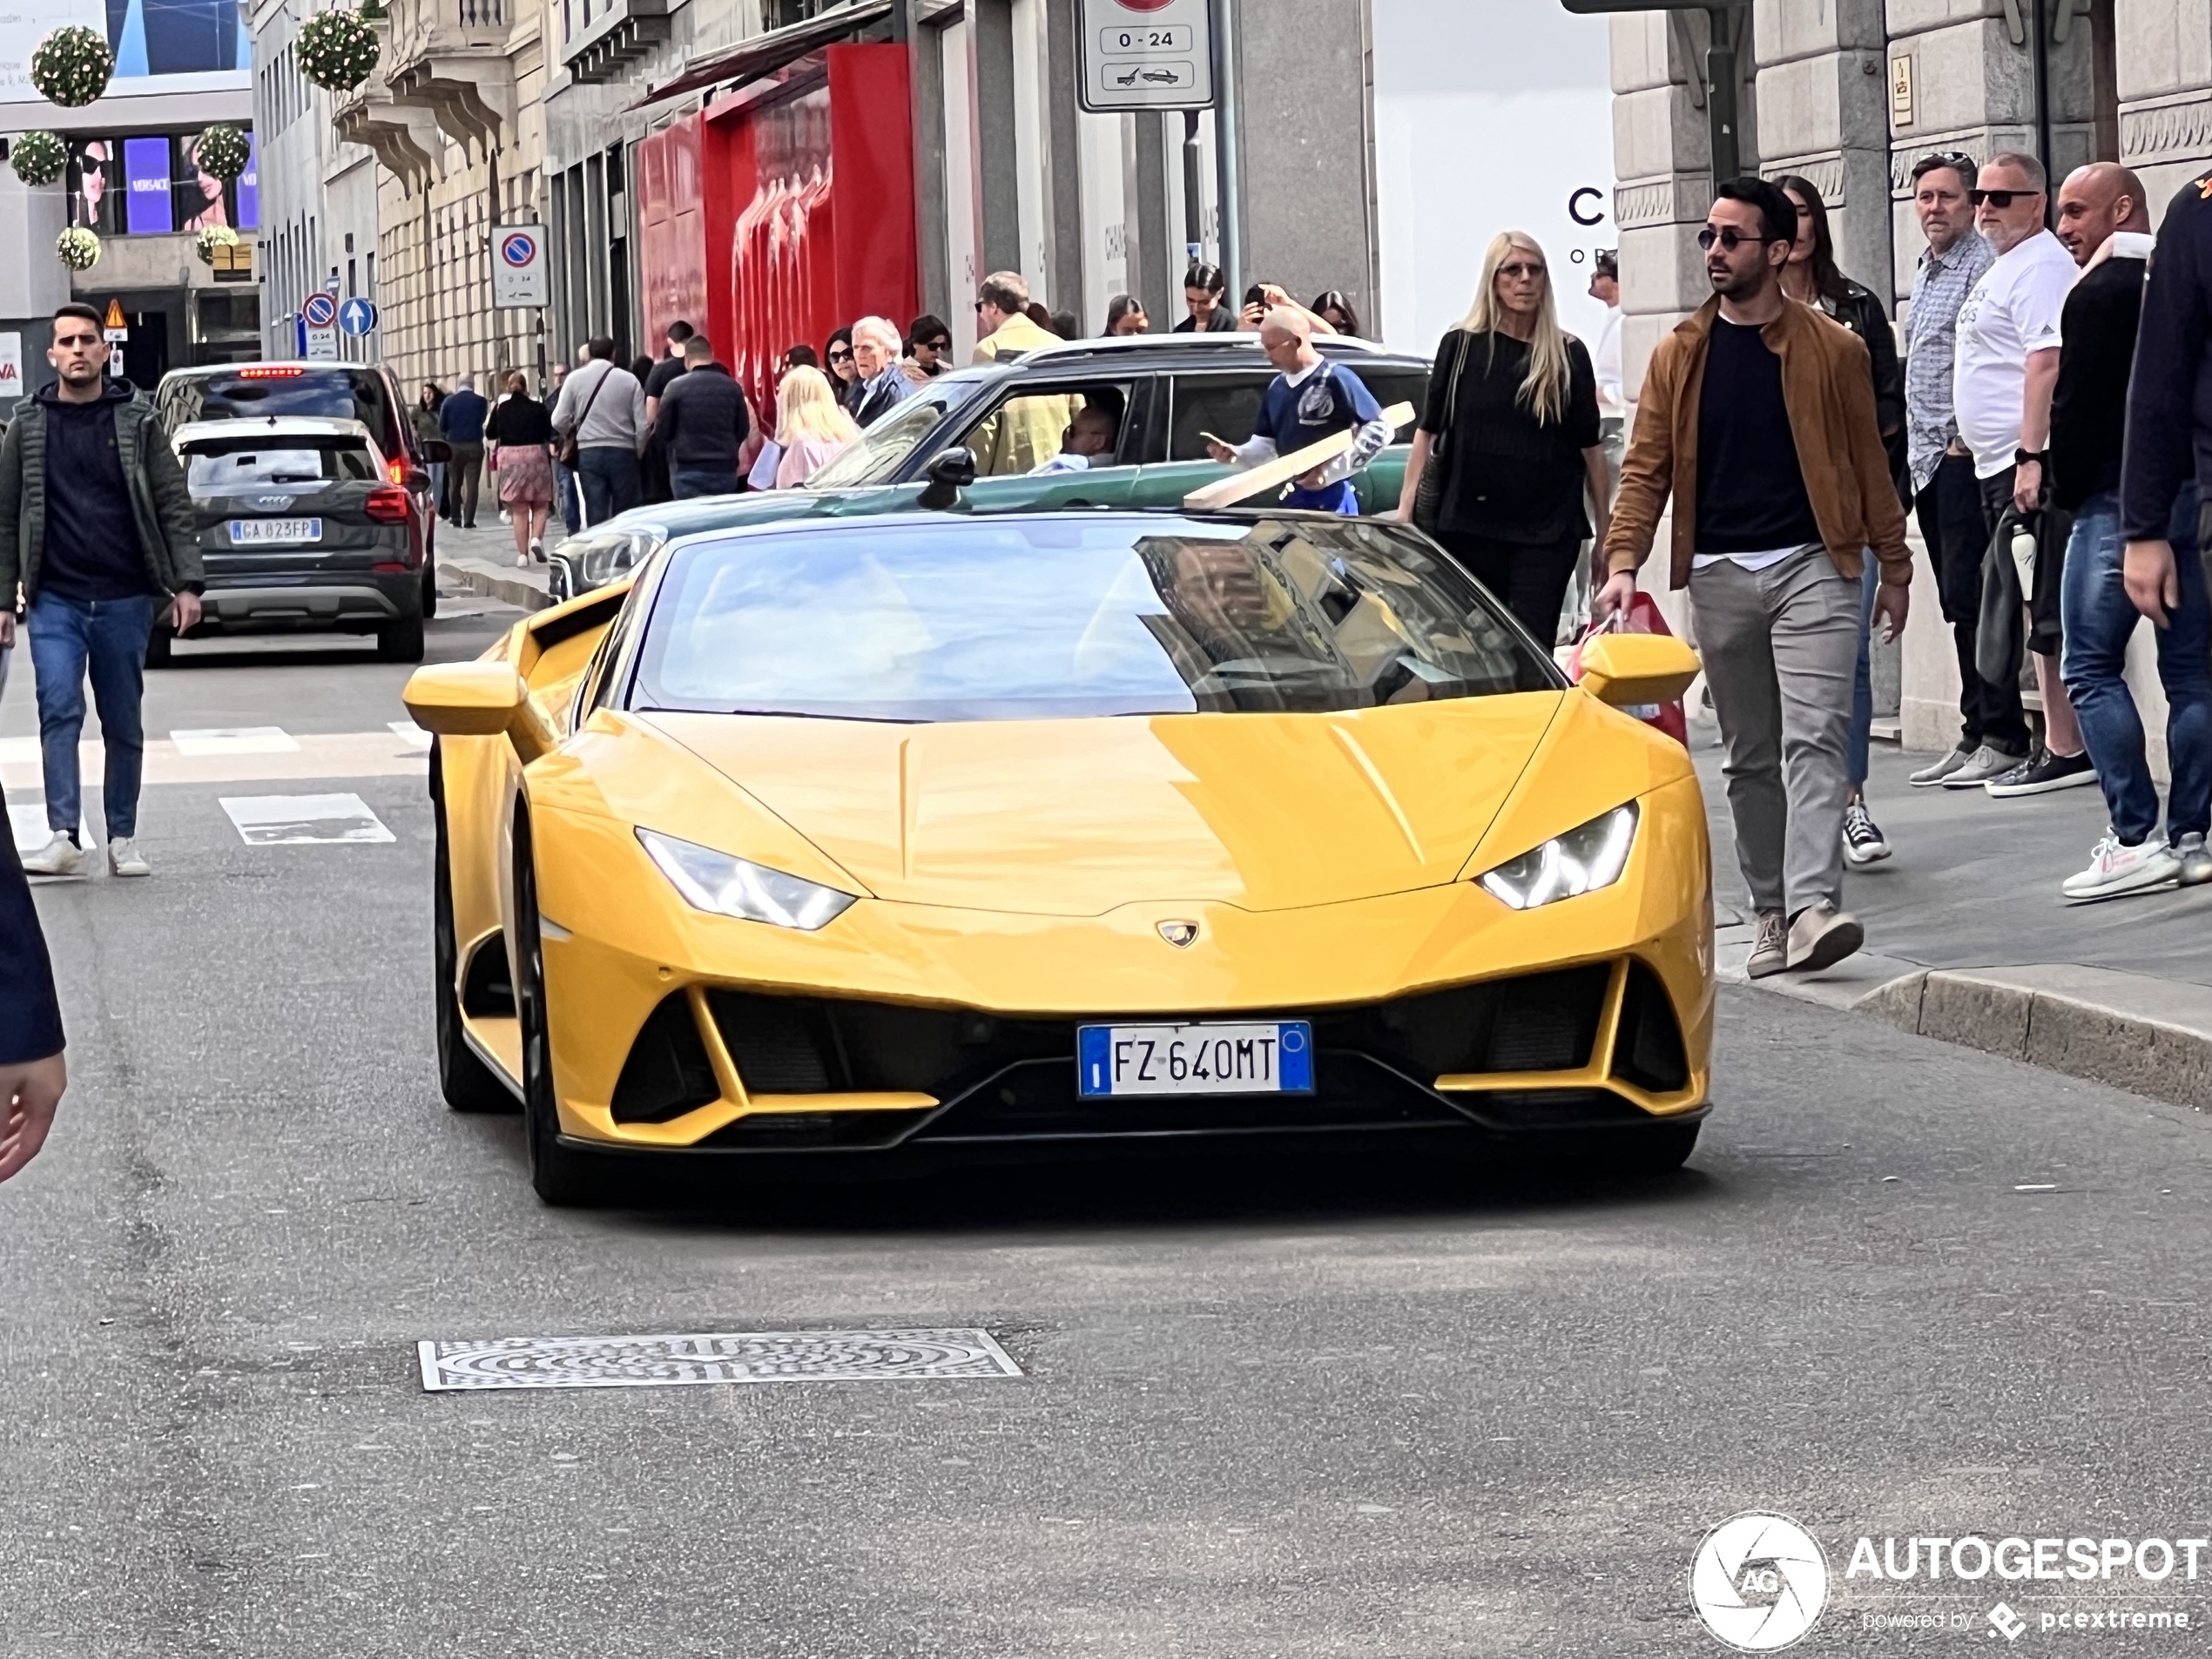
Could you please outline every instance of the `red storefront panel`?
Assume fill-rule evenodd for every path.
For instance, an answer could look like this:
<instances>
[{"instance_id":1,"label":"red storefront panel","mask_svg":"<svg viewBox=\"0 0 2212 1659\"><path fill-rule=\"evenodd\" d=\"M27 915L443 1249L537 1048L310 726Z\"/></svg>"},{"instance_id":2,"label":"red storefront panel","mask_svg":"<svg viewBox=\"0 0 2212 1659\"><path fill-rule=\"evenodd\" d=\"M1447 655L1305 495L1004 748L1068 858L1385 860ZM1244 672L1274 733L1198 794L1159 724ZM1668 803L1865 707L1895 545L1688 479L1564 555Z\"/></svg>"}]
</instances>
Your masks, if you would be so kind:
<instances>
[{"instance_id":1,"label":"red storefront panel","mask_svg":"<svg viewBox=\"0 0 2212 1659\"><path fill-rule=\"evenodd\" d=\"M656 356L662 350L667 326L679 319L711 334L705 204L702 186L700 123L692 116L642 141L637 149L642 319L645 328L639 348Z\"/></svg>"}]
</instances>

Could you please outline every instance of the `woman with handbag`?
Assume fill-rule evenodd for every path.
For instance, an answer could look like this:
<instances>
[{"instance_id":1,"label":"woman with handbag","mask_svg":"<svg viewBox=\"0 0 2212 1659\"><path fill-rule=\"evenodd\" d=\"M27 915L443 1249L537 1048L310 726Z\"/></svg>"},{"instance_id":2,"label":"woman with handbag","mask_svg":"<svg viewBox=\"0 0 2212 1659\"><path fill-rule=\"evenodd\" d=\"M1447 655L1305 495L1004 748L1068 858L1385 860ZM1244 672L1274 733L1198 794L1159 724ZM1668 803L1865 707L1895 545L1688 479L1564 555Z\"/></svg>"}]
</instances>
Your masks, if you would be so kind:
<instances>
[{"instance_id":1,"label":"woman with handbag","mask_svg":"<svg viewBox=\"0 0 2212 1659\"><path fill-rule=\"evenodd\" d=\"M517 370L509 378L505 395L494 410L486 431L497 470L499 499L509 515L516 548L516 565L524 568L546 561L543 543L554 494L552 463L554 432L550 414L543 403L529 396L526 374Z\"/></svg>"},{"instance_id":2,"label":"woman with handbag","mask_svg":"<svg viewBox=\"0 0 2212 1659\"><path fill-rule=\"evenodd\" d=\"M1526 233L1507 230L1494 239L1486 253L1481 283L1470 314L1439 345L1425 408L1409 459L1397 516L1424 529L1505 604L1546 650L1555 643L1562 604L1584 541L1604 539L1608 522L1610 487L1591 359L1584 344L1559 328L1544 253Z\"/></svg>"}]
</instances>

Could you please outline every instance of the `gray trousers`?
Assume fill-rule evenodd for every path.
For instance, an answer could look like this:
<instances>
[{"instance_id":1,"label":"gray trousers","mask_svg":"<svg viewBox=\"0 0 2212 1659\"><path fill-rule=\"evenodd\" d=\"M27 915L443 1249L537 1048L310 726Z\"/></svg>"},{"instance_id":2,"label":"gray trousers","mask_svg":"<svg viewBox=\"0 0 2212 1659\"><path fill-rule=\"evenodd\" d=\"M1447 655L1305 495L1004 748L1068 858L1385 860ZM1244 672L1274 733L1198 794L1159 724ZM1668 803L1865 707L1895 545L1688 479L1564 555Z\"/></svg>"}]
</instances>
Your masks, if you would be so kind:
<instances>
[{"instance_id":1,"label":"gray trousers","mask_svg":"<svg viewBox=\"0 0 2212 1659\"><path fill-rule=\"evenodd\" d=\"M1861 583L1841 576L1824 549L1816 545L1757 572L1725 559L1693 571L1689 585L1699 646L1723 739L1727 793L1741 871L1756 909L1796 914L1824 899L1840 907L1843 869L1840 823L1851 789L1847 753L1860 623Z\"/></svg>"}]
</instances>

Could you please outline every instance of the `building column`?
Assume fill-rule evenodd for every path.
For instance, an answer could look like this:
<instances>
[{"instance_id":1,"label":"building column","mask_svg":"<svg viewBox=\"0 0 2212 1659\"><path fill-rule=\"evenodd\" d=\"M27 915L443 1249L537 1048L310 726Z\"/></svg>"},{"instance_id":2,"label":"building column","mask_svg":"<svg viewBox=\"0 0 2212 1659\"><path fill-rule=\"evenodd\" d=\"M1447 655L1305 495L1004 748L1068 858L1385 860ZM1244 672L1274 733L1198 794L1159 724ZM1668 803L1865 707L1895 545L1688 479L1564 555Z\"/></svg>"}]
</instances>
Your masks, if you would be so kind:
<instances>
[{"instance_id":1,"label":"building column","mask_svg":"<svg viewBox=\"0 0 2212 1659\"><path fill-rule=\"evenodd\" d=\"M1770 178L1791 172L1810 179L1829 208L1839 266L1891 302L1887 274L1892 270L1888 102L1882 0L1832 0L1831 4L1807 6L1799 0L1757 0L1754 14L1760 171Z\"/></svg>"},{"instance_id":2,"label":"building column","mask_svg":"<svg viewBox=\"0 0 2212 1659\"><path fill-rule=\"evenodd\" d=\"M2120 158L2143 178L2154 217L2161 215L2170 196L2212 162L2212 0L2114 0L2115 91Z\"/></svg>"}]
</instances>

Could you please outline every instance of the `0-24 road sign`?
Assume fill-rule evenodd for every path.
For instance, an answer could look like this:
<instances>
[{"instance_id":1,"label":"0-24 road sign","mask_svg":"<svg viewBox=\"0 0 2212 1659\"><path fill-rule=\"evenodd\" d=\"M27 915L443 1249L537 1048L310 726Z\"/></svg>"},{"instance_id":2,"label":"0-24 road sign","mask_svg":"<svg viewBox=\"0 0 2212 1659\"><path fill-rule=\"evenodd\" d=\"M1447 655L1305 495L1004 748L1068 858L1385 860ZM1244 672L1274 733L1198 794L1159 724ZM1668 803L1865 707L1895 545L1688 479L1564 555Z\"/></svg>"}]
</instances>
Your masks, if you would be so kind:
<instances>
[{"instance_id":1,"label":"0-24 road sign","mask_svg":"<svg viewBox=\"0 0 2212 1659\"><path fill-rule=\"evenodd\" d=\"M495 226L493 235L493 300L498 307L541 307L550 304L550 280L546 232L543 225L508 225Z\"/></svg>"},{"instance_id":2,"label":"0-24 road sign","mask_svg":"<svg viewBox=\"0 0 2212 1659\"><path fill-rule=\"evenodd\" d=\"M1212 37L1209 0L1079 0L1079 32L1082 73L1079 103L1085 111L1103 112L1149 109L1199 109L1213 105Z\"/></svg>"}]
</instances>

